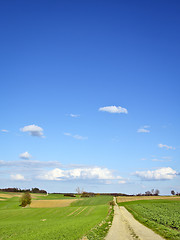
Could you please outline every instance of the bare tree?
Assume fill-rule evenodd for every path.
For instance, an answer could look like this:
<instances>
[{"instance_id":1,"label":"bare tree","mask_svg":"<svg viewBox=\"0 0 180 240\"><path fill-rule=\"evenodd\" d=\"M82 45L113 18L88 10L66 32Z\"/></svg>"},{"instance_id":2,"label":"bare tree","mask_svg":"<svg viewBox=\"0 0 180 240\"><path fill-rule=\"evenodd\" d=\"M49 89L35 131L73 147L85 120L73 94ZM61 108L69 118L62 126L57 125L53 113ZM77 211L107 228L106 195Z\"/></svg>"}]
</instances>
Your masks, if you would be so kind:
<instances>
[{"instance_id":1,"label":"bare tree","mask_svg":"<svg viewBox=\"0 0 180 240\"><path fill-rule=\"evenodd\" d=\"M151 190L152 195L154 195L154 189Z\"/></svg>"},{"instance_id":2,"label":"bare tree","mask_svg":"<svg viewBox=\"0 0 180 240\"><path fill-rule=\"evenodd\" d=\"M81 190L79 186L78 188L77 186L76 191L78 194L82 194L83 190L84 192L83 187Z\"/></svg>"}]
</instances>

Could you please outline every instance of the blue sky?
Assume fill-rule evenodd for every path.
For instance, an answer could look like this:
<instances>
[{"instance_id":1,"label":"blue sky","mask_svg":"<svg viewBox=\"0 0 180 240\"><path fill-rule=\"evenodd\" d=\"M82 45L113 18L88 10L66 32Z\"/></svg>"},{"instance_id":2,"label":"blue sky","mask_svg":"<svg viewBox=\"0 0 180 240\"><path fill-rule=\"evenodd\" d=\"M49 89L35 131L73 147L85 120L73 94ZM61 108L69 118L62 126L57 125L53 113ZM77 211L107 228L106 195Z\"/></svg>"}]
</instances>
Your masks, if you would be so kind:
<instances>
[{"instance_id":1,"label":"blue sky","mask_svg":"<svg viewBox=\"0 0 180 240\"><path fill-rule=\"evenodd\" d=\"M180 111L179 107L180 97L180 67L180 33L179 29L180 21L180 1L40 1L0 1L0 21L1 27L0 50L0 72L1 86L0 103L1 107L0 130L0 188L7 187L17 187L26 188L37 187L45 189L50 192L74 192L77 187L83 188L87 191L136 193L158 188L162 194L170 194L170 190L180 191L179 177L180 167L180 144L179 140L180 128Z\"/></svg>"}]
</instances>

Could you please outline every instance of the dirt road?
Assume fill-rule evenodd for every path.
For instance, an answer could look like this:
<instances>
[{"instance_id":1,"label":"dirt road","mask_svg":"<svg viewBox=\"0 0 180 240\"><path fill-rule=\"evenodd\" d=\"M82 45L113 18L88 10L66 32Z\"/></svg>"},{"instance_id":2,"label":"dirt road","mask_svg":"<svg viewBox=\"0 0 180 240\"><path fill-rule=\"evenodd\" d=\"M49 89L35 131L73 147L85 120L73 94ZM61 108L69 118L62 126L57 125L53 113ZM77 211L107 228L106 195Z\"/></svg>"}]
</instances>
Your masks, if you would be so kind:
<instances>
[{"instance_id":1,"label":"dirt road","mask_svg":"<svg viewBox=\"0 0 180 240\"><path fill-rule=\"evenodd\" d=\"M132 239L141 240L165 240L160 236L158 235L148 228L141 224L136 220L134 218L124 207L120 207L116 204L114 207L114 217L111 228L110 229L105 239L106 240L134 240Z\"/></svg>"}]
</instances>

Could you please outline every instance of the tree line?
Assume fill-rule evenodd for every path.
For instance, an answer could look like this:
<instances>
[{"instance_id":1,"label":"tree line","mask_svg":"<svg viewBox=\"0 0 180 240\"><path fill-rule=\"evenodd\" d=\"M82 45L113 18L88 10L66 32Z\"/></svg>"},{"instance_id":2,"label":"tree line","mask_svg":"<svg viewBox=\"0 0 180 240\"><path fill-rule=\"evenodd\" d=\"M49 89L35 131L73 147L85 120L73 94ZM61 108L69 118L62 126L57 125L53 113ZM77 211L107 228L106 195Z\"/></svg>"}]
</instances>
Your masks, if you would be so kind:
<instances>
[{"instance_id":1,"label":"tree line","mask_svg":"<svg viewBox=\"0 0 180 240\"><path fill-rule=\"evenodd\" d=\"M13 188L8 188L0 189L0 191L5 192L22 192L37 193L42 193L47 194L47 191L45 190L40 190L40 189L36 187L31 189L27 189Z\"/></svg>"}]
</instances>

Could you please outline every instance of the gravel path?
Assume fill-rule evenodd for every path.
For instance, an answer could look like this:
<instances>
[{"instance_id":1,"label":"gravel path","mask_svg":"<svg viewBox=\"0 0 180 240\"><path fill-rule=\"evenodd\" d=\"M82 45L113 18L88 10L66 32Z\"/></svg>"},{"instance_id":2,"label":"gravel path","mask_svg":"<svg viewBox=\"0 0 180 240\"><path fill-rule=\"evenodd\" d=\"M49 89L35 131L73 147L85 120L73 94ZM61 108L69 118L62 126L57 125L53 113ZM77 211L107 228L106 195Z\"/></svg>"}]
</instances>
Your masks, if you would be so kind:
<instances>
[{"instance_id":1,"label":"gravel path","mask_svg":"<svg viewBox=\"0 0 180 240\"><path fill-rule=\"evenodd\" d=\"M134 240L132 239L141 240L164 240L163 238L148 228L141 224L136 220L134 218L124 207L120 207L116 204L114 207L114 217L111 228L110 229L105 239L106 240Z\"/></svg>"}]
</instances>

